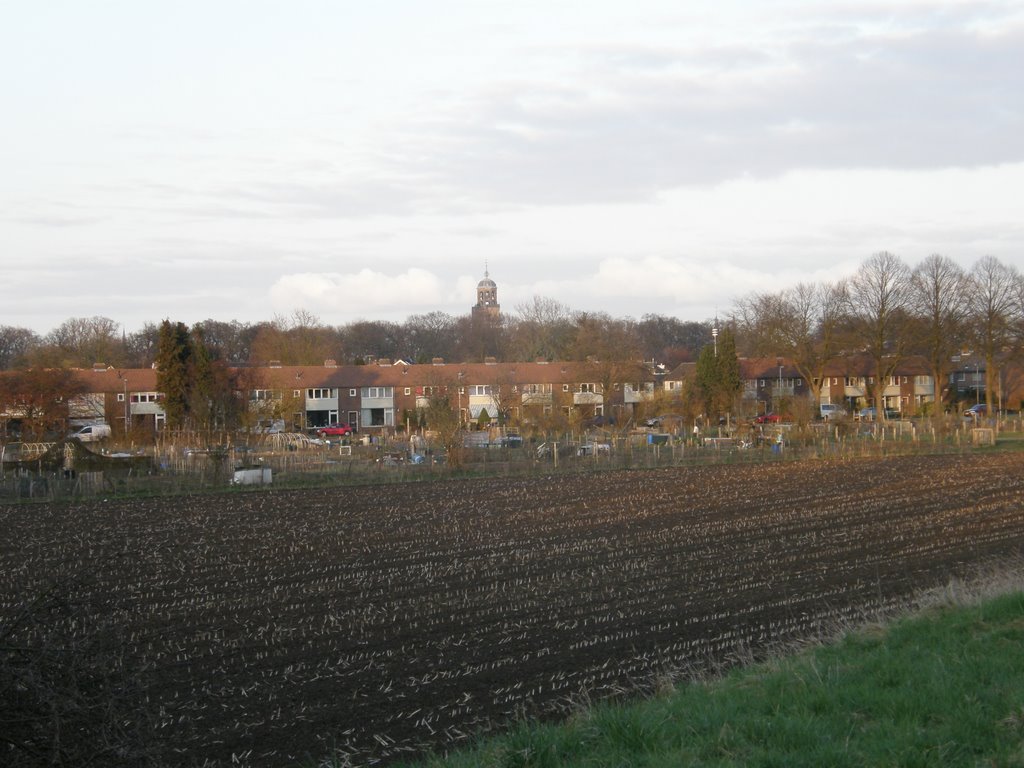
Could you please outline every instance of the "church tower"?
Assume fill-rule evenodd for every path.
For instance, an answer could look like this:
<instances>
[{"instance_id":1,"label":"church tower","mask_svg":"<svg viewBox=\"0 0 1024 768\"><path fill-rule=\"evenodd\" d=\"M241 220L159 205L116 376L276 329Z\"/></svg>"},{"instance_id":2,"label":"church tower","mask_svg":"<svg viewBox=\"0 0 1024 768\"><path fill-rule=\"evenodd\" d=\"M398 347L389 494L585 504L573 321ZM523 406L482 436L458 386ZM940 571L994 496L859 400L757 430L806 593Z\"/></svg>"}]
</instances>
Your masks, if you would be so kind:
<instances>
[{"instance_id":1,"label":"church tower","mask_svg":"<svg viewBox=\"0 0 1024 768\"><path fill-rule=\"evenodd\" d=\"M474 320L478 318L485 319L498 319L500 312L500 307L497 300L497 287L495 282L489 278L489 274L485 262L485 278L479 282L477 288L477 302L472 308L472 316Z\"/></svg>"}]
</instances>

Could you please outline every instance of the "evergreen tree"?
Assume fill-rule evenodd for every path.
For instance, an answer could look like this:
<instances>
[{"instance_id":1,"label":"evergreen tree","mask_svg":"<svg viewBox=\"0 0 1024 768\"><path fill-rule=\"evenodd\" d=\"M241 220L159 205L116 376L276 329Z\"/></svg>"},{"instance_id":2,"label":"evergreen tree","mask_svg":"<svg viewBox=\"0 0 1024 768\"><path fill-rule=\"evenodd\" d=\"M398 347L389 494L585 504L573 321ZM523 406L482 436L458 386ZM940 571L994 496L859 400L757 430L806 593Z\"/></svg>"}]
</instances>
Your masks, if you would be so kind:
<instances>
[{"instance_id":1,"label":"evergreen tree","mask_svg":"<svg viewBox=\"0 0 1024 768\"><path fill-rule=\"evenodd\" d=\"M189 382L187 403L189 420L198 428L208 429L212 427L219 409L216 400L216 385L214 369L210 354L204 340L201 328L193 328L189 341L192 350L189 359Z\"/></svg>"},{"instance_id":2,"label":"evergreen tree","mask_svg":"<svg viewBox=\"0 0 1024 768\"><path fill-rule=\"evenodd\" d=\"M695 372L696 392L702 403L706 414L710 417L731 411L735 400L742 390L742 381L736 352L735 339L731 331L727 329L720 334L716 352L715 346L705 346L700 353Z\"/></svg>"},{"instance_id":3,"label":"evergreen tree","mask_svg":"<svg viewBox=\"0 0 1024 768\"><path fill-rule=\"evenodd\" d=\"M731 411L737 397L742 392L743 382L740 371L734 335L731 330L725 329L721 332L718 347L718 359L720 410Z\"/></svg>"},{"instance_id":4,"label":"evergreen tree","mask_svg":"<svg viewBox=\"0 0 1024 768\"><path fill-rule=\"evenodd\" d=\"M188 412L189 403L191 343L187 326L180 322L173 324L165 318L160 327L156 360L158 390L164 394L164 407L168 428L179 428L184 425Z\"/></svg>"}]
</instances>

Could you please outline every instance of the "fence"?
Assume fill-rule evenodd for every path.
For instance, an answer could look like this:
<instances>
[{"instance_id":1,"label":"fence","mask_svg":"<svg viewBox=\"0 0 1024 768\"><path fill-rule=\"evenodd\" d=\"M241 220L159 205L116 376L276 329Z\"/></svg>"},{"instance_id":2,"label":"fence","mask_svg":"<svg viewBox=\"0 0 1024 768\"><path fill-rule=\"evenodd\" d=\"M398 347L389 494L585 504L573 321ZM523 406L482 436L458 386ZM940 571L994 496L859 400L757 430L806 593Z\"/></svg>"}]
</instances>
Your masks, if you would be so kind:
<instances>
[{"instance_id":1,"label":"fence","mask_svg":"<svg viewBox=\"0 0 1024 768\"><path fill-rule=\"evenodd\" d=\"M1017 421L979 427L967 422L898 422L870 425L846 424L810 425L804 428L774 426L726 433L714 430L699 437L670 437L664 441L649 440L647 434L590 436L567 433L545 444L555 448L538 455L539 438L516 446L491 444L463 449L461 465L449 466L439 448L419 445L415 464L405 441L383 438L368 446L354 440L341 444L321 444L301 436L276 435L234 445L219 444L195 449L194 436L175 435L161 441L150 456L78 454L76 461L46 464L40 457L4 463L0 472L0 500L22 501L113 495L180 493L232 488L238 469L267 468L261 475L277 487L422 481L454 476L520 476L618 469L697 466L705 464L773 462L823 458L848 458L926 452L970 451L1015 439L1009 428L1022 429Z\"/></svg>"}]
</instances>

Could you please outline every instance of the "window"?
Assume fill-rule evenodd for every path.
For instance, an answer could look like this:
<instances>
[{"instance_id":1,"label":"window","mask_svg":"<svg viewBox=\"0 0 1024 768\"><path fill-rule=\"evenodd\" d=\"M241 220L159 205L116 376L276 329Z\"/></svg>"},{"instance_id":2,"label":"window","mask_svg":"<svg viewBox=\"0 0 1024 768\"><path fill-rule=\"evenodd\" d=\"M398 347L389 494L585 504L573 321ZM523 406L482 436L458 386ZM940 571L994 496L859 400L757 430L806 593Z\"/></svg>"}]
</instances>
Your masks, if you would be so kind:
<instances>
[{"instance_id":1,"label":"window","mask_svg":"<svg viewBox=\"0 0 1024 768\"><path fill-rule=\"evenodd\" d=\"M759 382L759 386L763 388L764 387L766 386L766 380L764 379L760 379Z\"/></svg>"},{"instance_id":2,"label":"window","mask_svg":"<svg viewBox=\"0 0 1024 768\"><path fill-rule=\"evenodd\" d=\"M394 394L394 388L385 386L383 387L363 387L361 393L363 398L380 399L393 398Z\"/></svg>"},{"instance_id":3,"label":"window","mask_svg":"<svg viewBox=\"0 0 1024 768\"><path fill-rule=\"evenodd\" d=\"M275 390L263 389L257 389L252 391L251 395L251 399L255 401L262 401L277 400L281 399L281 394Z\"/></svg>"},{"instance_id":4,"label":"window","mask_svg":"<svg viewBox=\"0 0 1024 768\"><path fill-rule=\"evenodd\" d=\"M132 393L129 400L133 403L154 403L164 399L160 393L152 392L146 392L142 393Z\"/></svg>"},{"instance_id":5,"label":"window","mask_svg":"<svg viewBox=\"0 0 1024 768\"><path fill-rule=\"evenodd\" d=\"M353 388L349 390L349 396L352 397L356 397L357 393L356 389Z\"/></svg>"},{"instance_id":6,"label":"window","mask_svg":"<svg viewBox=\"0 0 1024 768\"><path fill-rule=\"evenodd\" d=\"M596 390L596 385L592 383L581 383L579 386L579 392L584 393L594 393Z\"/></svg>"},{"instance_id":7,"label":"window","mask_svg":"<svg viewBox=\"0 0 1024 768\"><path fill-rule=\"evenodd\" d=\"M312 388L307 390L307 399L327 399L334 396L333 390L325 388Z\"/></svg>"},{"instance_id":8,"label":"window","mask_svg":"<svg viewBox=\"0 0 1024 768\"><path fill-rule=\"evenodd\" d=\"M491 391L490 385L472 385L470 388L470 394L472 395L483 396L490 395Z\"/></svg>"},{"instance_id":9,"label":"window","mask_svg":"<svg viewBox=\"0 0 1024 768\"><path fill-rule=\"evenodd\" d=\"M125 400L125 394L123 393L117 393L117 402L124 402Z\"/></svg>"},{"instance_id":10,"label":"window","mask_svg":"<svg viewBox=\"0 0 1024 768\"><path fill-rule=\"evenodd\" d=\"M301 395L301 390L293 390L293 398L299 398Z\"/></svg>"},{"instance_id":11,"label":"window","mask_svg":"<svg viewBox=\"0 0 1024 768\"><path fill-rule=\"evenodd\" d=\"M411 395L411 388L407 387L405 388L404 389L404 393L406 396Z\"/></svg>"},{"instance_id":12,"label":"window","mask_svg":"<svg viewBox=\"0 0 1024 768\"><path fill-rule=\"evenodd\" d=\"M570 386L569 388L569 384L563 384L562 387L562 391L565 392L569 392Z\"/></svg>"}]
</instances>

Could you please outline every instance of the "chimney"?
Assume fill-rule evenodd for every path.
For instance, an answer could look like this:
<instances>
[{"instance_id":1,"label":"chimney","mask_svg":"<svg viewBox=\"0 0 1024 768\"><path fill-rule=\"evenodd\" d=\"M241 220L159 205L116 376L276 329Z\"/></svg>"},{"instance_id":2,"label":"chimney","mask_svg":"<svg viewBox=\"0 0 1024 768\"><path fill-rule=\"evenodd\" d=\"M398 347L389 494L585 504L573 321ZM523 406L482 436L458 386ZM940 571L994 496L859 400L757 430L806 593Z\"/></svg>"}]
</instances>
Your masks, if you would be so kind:
<instances>
[{"instance_id":1,"label":"chimney","mask_svg":"<svg viewBox=\"0 0 1024 768\"><path fill-rule=\"evenodd\" d=\"M390 359L385 358L381 358L376 361L378 365L383 367L387 367L391 365Z\"/></svg>"},{"instance_id":2,"label":"chimney","mask_svg":"<svg viewBox=\"0 0 1024 768\"><path fill-rule=\"evenodd\" d=\"M496 357L489 356L484 358L485 365L496 365L497 363Z\"/></svg>"},{"instance_id":3,"label":"chimney","mask_svg":"<svg viewBox=\"0 0 1024 768\"><path fill-rule=\"evenodd\" d=\"M443 365L445 364L444 359L443 357L436 357L432 358L432 365L438 366Z\"/></svg>"},{"instance_id":4,"label":"chimney","mask_svg":"<svg viewBox=\"0 0 1024 768\"><path fill-rule=\"evenodd\" d=\"M337 361L334 359L326 359L324 362L324 368L337 368Z\"/></svg>"}]
</instances>

